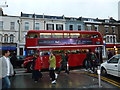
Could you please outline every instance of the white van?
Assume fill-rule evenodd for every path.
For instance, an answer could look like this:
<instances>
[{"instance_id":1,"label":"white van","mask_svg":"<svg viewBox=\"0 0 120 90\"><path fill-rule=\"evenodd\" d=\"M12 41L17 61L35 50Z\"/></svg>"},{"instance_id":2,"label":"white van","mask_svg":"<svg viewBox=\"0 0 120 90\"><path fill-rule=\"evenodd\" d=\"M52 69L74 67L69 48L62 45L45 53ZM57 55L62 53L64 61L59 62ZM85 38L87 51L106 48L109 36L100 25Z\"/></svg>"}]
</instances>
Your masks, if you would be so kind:
<instances>
[{"instance_id":1,"label":"white van","mask_svg":"<svg viewBox=\"0 0 120 90\"><path fill-rule=\"evenodd\" d=\"M110 74L111 75L115 76L120 77L120 54L116 55L115 55L105 62L100 65L101 67L101 74L104 75Z\"/></svg>"}]
</instances>

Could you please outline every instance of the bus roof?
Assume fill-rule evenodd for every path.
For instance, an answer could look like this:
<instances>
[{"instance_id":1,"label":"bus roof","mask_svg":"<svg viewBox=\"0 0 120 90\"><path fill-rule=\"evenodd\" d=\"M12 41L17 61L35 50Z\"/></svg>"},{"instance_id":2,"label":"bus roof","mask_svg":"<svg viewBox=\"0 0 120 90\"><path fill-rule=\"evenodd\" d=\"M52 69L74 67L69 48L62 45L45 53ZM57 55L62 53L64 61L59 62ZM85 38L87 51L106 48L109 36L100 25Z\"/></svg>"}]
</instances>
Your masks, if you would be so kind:
<instances>
[{"instance_id":1,"label":"bus roof","mask_svg":"<svg viewBox=\"0 0 120 90\"><path fill-rule=\"evenodd\" d=\"M101 34L99 32L95 31L69 31L57 30L29 30L28 33L96 33L99 34L97 33Z\"/></svg>"}]
</instances>

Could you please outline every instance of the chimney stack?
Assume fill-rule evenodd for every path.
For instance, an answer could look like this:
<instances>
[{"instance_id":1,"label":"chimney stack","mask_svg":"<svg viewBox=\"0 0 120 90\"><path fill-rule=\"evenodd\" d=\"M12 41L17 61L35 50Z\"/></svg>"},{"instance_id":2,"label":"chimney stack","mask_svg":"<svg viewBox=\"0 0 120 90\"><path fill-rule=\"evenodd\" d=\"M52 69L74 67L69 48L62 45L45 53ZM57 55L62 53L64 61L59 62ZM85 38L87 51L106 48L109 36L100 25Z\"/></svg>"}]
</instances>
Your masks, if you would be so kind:
<instances>
[{"instance_id":1,"label":"chimney stack","mask_svg":"<svg viewBox=\"0 0 120 90\"><path fill-rule=\"evenodd\" d=\"M0 8L0 16L3 16L3 10L4 9Z\"/></svg>"}]
</instances>

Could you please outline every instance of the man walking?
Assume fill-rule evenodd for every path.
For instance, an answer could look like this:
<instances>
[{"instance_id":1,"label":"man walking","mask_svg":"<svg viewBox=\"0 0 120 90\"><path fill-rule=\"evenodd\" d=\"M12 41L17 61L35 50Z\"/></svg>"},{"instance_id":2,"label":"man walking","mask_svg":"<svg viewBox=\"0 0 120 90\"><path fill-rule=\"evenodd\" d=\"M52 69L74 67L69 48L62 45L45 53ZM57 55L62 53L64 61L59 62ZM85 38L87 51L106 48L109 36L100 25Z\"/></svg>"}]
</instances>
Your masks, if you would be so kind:
<instances>
[{"instance_id":1,"label":"man walking","mask_svg":"<svg viewBox=\"0 0 120 90\"><path fill-rule=\"evenodd\" d=\"M2 80L2 86L3 90L5 88L10 88L11 84L9 77L10 75L11 77L14 73L13 67L11 63L10 64L10 59L8 57L10 54L9 50L4 50L2 53L3 56L0 58L0 80Z\"/></svg>"},{"instance_id":2,"label":"man walking","mask_svg":"<svg viewBox=\"0 0 120 90\"><path fill-rule=\"evenodd\" d=\"M90 70L88 69L92 70L91 65L91 54L89 50L87 48L86 52L85 65L86 71Z\"/></svg>"},{"instance_id":3,"label":"man walking","mask_svg":"<svg viewBox=\"0 0 120 90\"><path fill-rule=\"evenodd\" d=\"M60 74L61 70L64 69L65 69L65 73L69 74L69 71L67 66L68 62L68 57L67 53L61 53L61 59L60 63L61 63L60 67L58 71L58 74Z\"/></svg>"}]
</instances>

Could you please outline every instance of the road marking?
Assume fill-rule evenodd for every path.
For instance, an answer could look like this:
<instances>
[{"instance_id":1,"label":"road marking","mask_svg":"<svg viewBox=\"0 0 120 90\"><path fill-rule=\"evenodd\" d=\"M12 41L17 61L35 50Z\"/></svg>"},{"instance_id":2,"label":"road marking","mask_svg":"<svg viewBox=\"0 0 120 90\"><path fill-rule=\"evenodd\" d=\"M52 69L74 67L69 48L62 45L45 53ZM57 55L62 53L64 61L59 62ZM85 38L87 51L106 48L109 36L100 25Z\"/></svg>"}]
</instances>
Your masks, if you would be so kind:
<instances>
[{"instance_id":1,"label":"road marking","mask_svg":"<svg viewBox=\"0 0 120 90\"><path fill-rule=\"evenodd\" d=\"M118 87L120 87L120 83L115 81L111 79L109 79L105 77L101 76L101 78L102 80L107 82ZM94 74L84 73L91 76L99 78L98 77L98 75Z\"/></svg>"},{"instance_id":2,"label":"road marking","mask_svg":"<svg viewBox=\"0 0 120 90\"><path fill-rule=\"evenodd\" d=\"M120 83L115 81L111 79L109 79L105 77L101 76L101 78L102 80L107 82L115 86L120 87ZM98 78L98 75L89 73L83 72L78 72L72 71L70 72L81 73L91 76Z\"/></svg>"}]
</instances>

